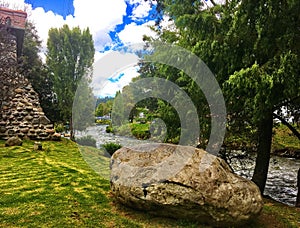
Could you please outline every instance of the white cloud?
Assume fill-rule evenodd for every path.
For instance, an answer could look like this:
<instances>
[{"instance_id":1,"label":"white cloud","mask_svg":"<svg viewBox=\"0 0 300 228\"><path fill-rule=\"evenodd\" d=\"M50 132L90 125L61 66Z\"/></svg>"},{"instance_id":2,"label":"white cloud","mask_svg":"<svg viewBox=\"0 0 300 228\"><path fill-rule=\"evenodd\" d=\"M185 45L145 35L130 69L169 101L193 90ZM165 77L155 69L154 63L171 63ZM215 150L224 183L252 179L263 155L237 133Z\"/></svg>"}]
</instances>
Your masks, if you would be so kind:
<instances>
[{"instance_id":1,"label":"white cloud","mask_svg":"<svg viewBox=\"0 0 300 228\"><path fill-rule=\"evenodd\" d=\"M66 22L63 18L62 16L55 14L51 11L45 12L44 8L39 7L30 11L29 16L29 20L31 20L35 25L39 35L43 43L42 42L43 47L46 47L46 43L48 38L48 32L50 28L57 27L62 27Z\"/></svg>"},{"instance_id":2,"label":"white cloud","mask_svg":"<svg viewBox=\"0 0 300 228\"><path fill-rule=\"evenodd\" d=\"M109 96L111 97L115 96L116 92L118 91L122 91L123 87L127 85L131 82L133 78L137 77L139 74L137 71L137 67L130 67L120 72L119 74L124 74L124 76L122 76L118 82L112 82L108 80L102 85L101 90L100 87L98 91L94 90L95 95L103 97Z\"/></svg>"},{"instance_id":3,"label":"white cloud","mask_svg":"<svg viewBox=\"0 0 300 228\"><path fill-rule=\"evenodd\" d=\"M126 13L126 5L124 0L103 0L99 1L91 0L74 0L74 9L75 7L74 16L76 21L80 26L85 27L89 27L92 33L96 33L97 31L104 30L108 31L114 28L115 25L122 23L123 17Z\"/></svg>"},{"instance_id":4,"label":"white cloud","mask_svg":"<svg viewBox=\"0 0 300 228\"><path fill-rule=\"evenodd\" d=\"M155 24L153 23L155 22L149 22L145 24L139 25L138 25L134 22L130 24L125 26L124 30L123 30L118 34L120 39L122 42L127 44L130 43L139 43L143 42L143 37L146 33L146 35L155 36L155 33L148 27Z\"/></svg>"},{"instance_id":5,"label":"white cloud","mask_svg":"<svg viewBox=\"0 0 300 228\"><path fill-rule=\"evenodd\" d=\"M178 31L174 22L168 15L164 15L162 21L160 21L160 25L162 29L167 29L165 30L171 31L173 32Z\"/></svg>"},{"instance_id":6,"label":"white cloud","mask_svg":"<svg viewBox=\"0 0 300 228\"><path fill-rule=\"evenodd\" d=\"M132 15L133 19L137 19L142 18L148 16L150 9L151 11L151 6L150 1L133 0L129 2L132 4L137 4L137 5L133 10Z\"/></svg>"},{"instance_id":7,"label":"white cloud","mask_svg":"<svg viewBox=\"0 0 300 228\"><path fill-rule=\"evenodd\" d=\"M120 90L131 81L132 78L138 76L136 64L138 62L138 58L135 54L131 53L125 53L117 51L109 51L101 56L99 60L95 62L94 67L92 83L93 91L96 96L114 96L117 91ZM116 82L112 82L108 79L113 78L117 78L121 74L125 74Z\"/></svg>"},{"instance_id":8,"label":"white cloud","mask_svg":"<svg viewBox=\"0 0 300 228\"><path fill-rule=\"evenodd\" d=\"M103 0L99 1L89 0L74 0L74 18L72 15L68 15L64 21L62 16L55 14L51 11L46 12L41 8L37 8L32 11L29 18L35 22L40 37L43 41L43 46L46 46L46 42L48 37L48 30L52 27L62 27L63 24L67 24L71 27L79 26L83 29L84 28L89 27L94 39L95 43L96 50L99 50L104 47L105 44L111 42L108 32L114 28L118 24L122 23L123 17L126 13L126 5L124 0Z\"/></svg>"}]
</instances>

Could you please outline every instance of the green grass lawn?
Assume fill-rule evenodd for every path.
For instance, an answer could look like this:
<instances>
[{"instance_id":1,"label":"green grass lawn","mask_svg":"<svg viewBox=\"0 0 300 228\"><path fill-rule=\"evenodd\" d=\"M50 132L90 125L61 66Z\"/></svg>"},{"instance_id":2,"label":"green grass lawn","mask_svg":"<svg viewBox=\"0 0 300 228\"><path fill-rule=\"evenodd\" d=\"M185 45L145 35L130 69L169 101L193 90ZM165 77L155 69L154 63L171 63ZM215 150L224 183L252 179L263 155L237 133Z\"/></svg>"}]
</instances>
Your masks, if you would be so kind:
<instances>
[{"instance_id":1,"label":"green grass lawn","mask_svg":"<svg viewBox=\"0 0 300 228\"><path fill-rule=\"evenodd\" d=\"M78 148L76 144L68 140L64 140L60 142L42 142L43 151L33 151L33 142L25 141L21 147L4 147L4 141L0 141L0 227L204 227L194 222L184 221L178 221L171 219L157 217L132 210L116 204L110 194L108 178L109 174L109 158L101 156L102 151L87 147ZM267 199L262 215L250 227L274 227L274 223L279 227L300 227L300 210L292 207L285 206Z\"/></svg>"}]
</instances>

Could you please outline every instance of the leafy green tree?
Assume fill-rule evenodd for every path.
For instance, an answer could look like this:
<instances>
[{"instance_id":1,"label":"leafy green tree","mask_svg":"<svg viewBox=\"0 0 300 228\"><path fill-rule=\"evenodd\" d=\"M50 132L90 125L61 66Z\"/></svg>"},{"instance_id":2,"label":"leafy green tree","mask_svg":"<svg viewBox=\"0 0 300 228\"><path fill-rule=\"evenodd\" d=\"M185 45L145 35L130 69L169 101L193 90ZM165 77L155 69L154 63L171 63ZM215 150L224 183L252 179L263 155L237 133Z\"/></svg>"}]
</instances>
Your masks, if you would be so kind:
<instances>
[{"instance_id":1,"label":"leafy green tree","mask_svg":"<svg viewBox=\"0 0 300 228\"><path fill-rule=\"evenodd\" d=\"M233 47L233 38L236 37L243 41L241 50L239 55L230 54L236 59L239 58L241 63L239 67L229 78L225 84L225 89L230 92L229 101L233 102L239 99L242 104L238 107L233 107L237 113L246 110L251 113L251 121L257 129L258 150L255 169L252 179L259 187L263 193L267 177L272 137L272 133L274 112L281 108L284 104L300 96L299 88L300 60L300 31L296 28L300 22L299 10L300 8L300 3L295 1L259 1L254 4L253 2L243 1L239 6L237 14L233 21L233 29L230 31L228 43Z\"/></svg>"},{"instance_id":2,"label":"leafy green tree","mask_svg":"<svg viewBox=\"0 0 300 228\"><path fill-rule=\"evenodd\" d=\"M251 132L257 145L257 153L256 164L252 180L257 184L263 193L267 176L270 155L274 112L280 110L282 106L293 103L300 95L300 82L299 78L300 70L300 32L299 28L300 18L300 2L291 0L250 1L246 0L226 1L223 5L219 5L212 1L212 7L208 7L204 1L178 0L163 0L158 2L160 11L172 19L176 29L168 30L160 27L157 29L160 40L177 44L197 54L209 67L214 72L219 83L223 87L223 91L226 97L228 113L228 124L231 134L240 135ZM181 84L193 93L194 88L188 78L180 77L180 73L174 74L164 73L168 71L157 68L155 75L160 75Z\"/></svg>"},{"instance_id":3,"label":"leafy green tree","mask_svg":"<svg viewBox=\"0 0 300 228\"><path fill-rule=\"evenodd\" d=\"M58 106L62 117L65 122L69 122L70 126L71 137L74 137L72 118L72 109L73 101L77 87L84 75L89 75L84 79L89 81L91 78L90 74L92 65L94 60L94 53L95 51L92 37L88 28L83 30L83 31L78 27L71 29L66 24L61 29L53 28L49 30L49 36L47 44L48 51L47 54L46 62L49 69L53 84L54 91L57 97Z\"/></svg>"},{"instance_id":4,"label":"leafy green tree","mask_svg":"<svg viewBox=\"0 0 300 228\"><path fill-rule=\"evenodd\" d=\"M56 101L53 90L53 81L48 72L47 66L43 63L39 55L41 47L41 42L35 27L33 23L28 20L26 23L24 39L22 55L19 62L19 66L18 71L28 79L39 96L40 103L46 115L51 121L56 122L61 120L58 114L59 113Z\"/></svg>"},{"instance_id":5,"label":"leafy green tree","mask_svg":"<svg viewBox=\"0 0 300 228\"><path fill-rule=\"evenodd\" d=\"M102 116L109 115L111 112L113 104L113 100L111 99L109 100L105 101L107 102L99 103L99 104L96 109L95 114L97 116Z\"/></svg>"}]
</instances>

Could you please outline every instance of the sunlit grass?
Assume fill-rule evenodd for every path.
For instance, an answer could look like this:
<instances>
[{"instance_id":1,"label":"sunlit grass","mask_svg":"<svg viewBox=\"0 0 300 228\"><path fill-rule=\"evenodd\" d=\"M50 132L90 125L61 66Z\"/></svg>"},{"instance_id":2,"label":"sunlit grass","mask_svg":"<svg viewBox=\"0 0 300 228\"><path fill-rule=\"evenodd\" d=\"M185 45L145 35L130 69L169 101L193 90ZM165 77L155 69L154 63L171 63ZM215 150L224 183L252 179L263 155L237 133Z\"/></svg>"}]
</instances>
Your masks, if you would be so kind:
<instances>
[{"instance_id":1,"label":"sunlit grass","mask_svg":"<svg viewBox=\"0 0 300 228\"><path fill-rule=\"evenodd\" d=\"M130 209L115 203L110 194L109 179L109 159L103 151L90 147L79 147L74 143L68 140L64 140L60 142L42 142L43 151L33 151L33 142L25 141L21 147L4 147L4 141L0 141L0 227L100 227L205 227L199 223L188 221L163 218ZM251 227L272 227L267 225L276 223L281 227L295 227L299 219L300 211L294 208L268 202L265 207L263 213ZM277 215L271 217L272 213Z\"/></svg>"}]
</instances>

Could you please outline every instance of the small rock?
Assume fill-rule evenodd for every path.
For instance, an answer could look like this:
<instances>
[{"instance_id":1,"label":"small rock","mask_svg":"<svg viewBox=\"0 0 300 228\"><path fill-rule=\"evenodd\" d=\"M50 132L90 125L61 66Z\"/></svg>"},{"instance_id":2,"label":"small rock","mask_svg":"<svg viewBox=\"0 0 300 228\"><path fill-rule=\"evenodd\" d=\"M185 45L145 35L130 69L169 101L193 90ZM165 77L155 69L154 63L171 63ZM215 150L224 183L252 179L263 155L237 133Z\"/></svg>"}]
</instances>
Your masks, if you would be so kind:
<instances>
[{"instance_id":1,"label":"small rock","mask_svg":"<svg viewBox=\"0 0 300 228\"><path fill-rule=\"evenodd\" d=\"M27 133L29 130L29 128L22 128L19 130L23 133Z\"/></svg>"},{"instance_id":2,"label":"small rock","mask_svg":"<svg viewBox=\"0 0 300 228\"><path fill-rule=\"evenodd\" d=\"M33 109L33 107L31 106L27 106L24 108L28 111L32 111Z\"/></svg>"},{"instance_id":3,"label":"small rock","mask_svg":"<svg viewBox=\"0 0 300 228\"><path fill-rule=\"evenodd\" d=\"M44 132L37 134L40 136L38 137L45 138L49 136L49 134L45 132Z\"/></svg>"},{"instance_id":4,"label":"small rock","mask_svg":"<svg viewBox=\"0 0 300 228\"><path fill-rule=\"evenodd\" d=\"M49 124L44 127L47 129L53 129L54 125L53 127L53 124Z\"/></svg>"},{"instance_id":5,"label":"small rock","mask_svg":"<svg viewBox=\"0 0 300 228\"><path fill-rule=\"evenodd\" d=\"M56 133L51 136L51 140L56 141L60 141L61 139L61 134L57 133Z\"/></svg>"},{"instance_id":6,"label":"small rock","mask_svg":"<svg viewBox=\"0 0 300 228\"><path fill-rule=\"evenodd\" d=\"M29 115L25 117L25 120L28 121L32 121L33 119L33 117Z\"/></svg>"},{"instance_id":7,"label":"small rock","mask_svg":"<svg viewBox=\"0 0 300 228\"><path fill-rule=\"evenodd\" d=\"M32 121L32 124L39 124L39 119L38 118L34 118Z\"/></svg>"},{"instance_id":8,"label":"small rock","mask_svg":"<svg viewBox=\"0 0 300 228\"><path fill-rule=\"evenodd\" d=\"M37 135L32 133L28 133L27 136L30 137L28 138L32 140L37 139Z\"/></svg>"},{"instance_id":9,"label":"small rock","mask_svg":"<svg viewBox=\"0 0 300 228\"><path fill-rule=\"evenodd\" d=\"M15 134L15 130L11 129L9 129L8 131L7 129L7 133L9 136L13 136ZM9 128L8 126L7 128Z\"/></svg>"},{"instance_id":10,"label":"small rock","mask_svg":"<svg viewBox=\"0 0 300 228\"><path fill-rule=\"evenodd\" d=\"M18 89L15 89L15 92L18 94L20 94L24 92L24 90L20 88L16 88Z\"/></svg>"},{"instance_id":11,"label":"small rock","mask_svg":"<svg viewBox=\"0 0 300 228\"><path fill-rule=\"evenodd\" d=\"M42 146L41 142L35 142L34 145L34 150L42 150Z\"/></svg>"},{"instance_id":12,"label":"small rock","mask_svg":"<svg viewBox=\"0 0 300 228\"><path fill-rule=\"evenodd\" d=\"M55 132L55 130L53 129L46 129L46 133L50 134L54 134Z\"/></svg>"},{"instance_id":13,"label":"small rock","mask_svg":"<svg viewBox=\"0 0 300 228\"><path fill-rule=\"evenodd\" d=\"M20 146L22 145L22 141L19 137L15 136L13 137L11 137L8 139L7 140L5 143L5 146Z\"/></svg>"},{"instance_id":14,"label":"small rock","mask_svg":"<svg viewBox=\"0 0 300 228\"><path fill-rule=\"evenodd\" d=\"M0 128L0 133L5 133L6 131L6 127L2 126Z\"/></svg>"},{"instance_id":15,"label":"small rock","mask_svg":"<svg viewBox=\"0 0 300 228\"><path fill-rule=\"evenodd\" d=\"M0 121L0 125L3 126L7 125L6 124L6 122L2 121Z\"/></svg>"}]
</instances>

